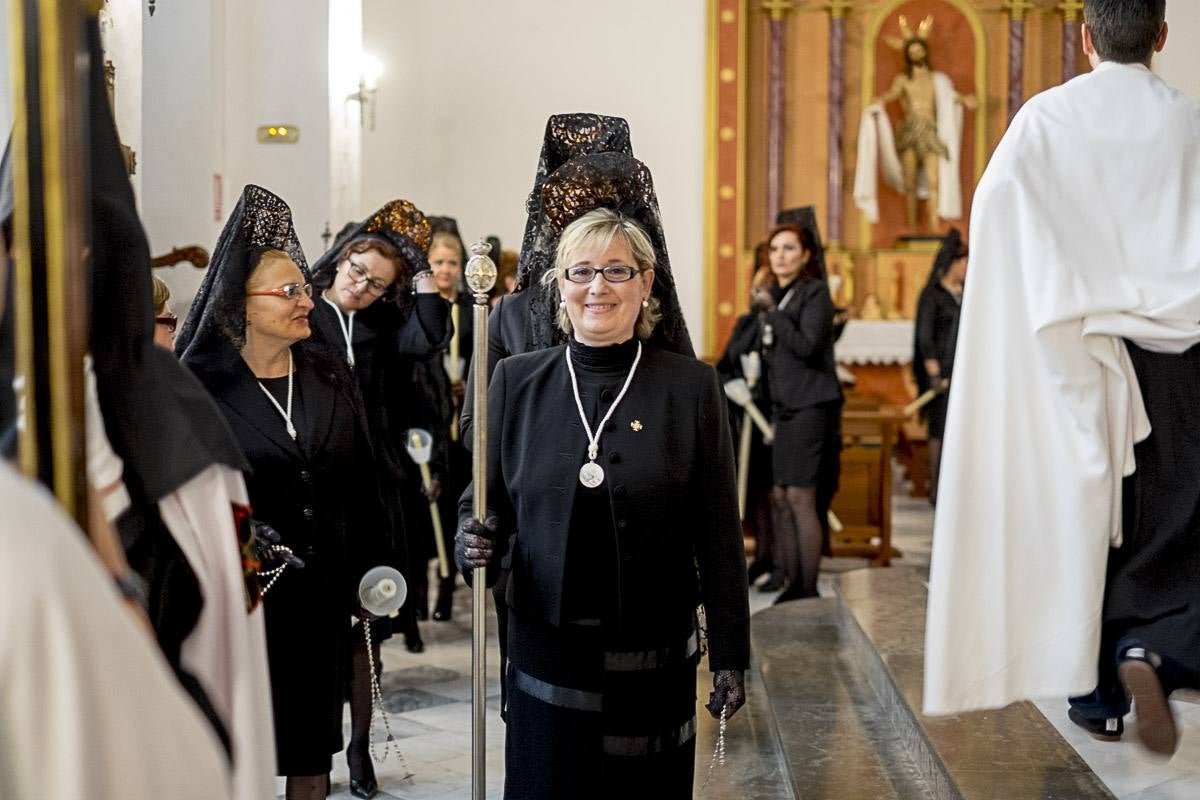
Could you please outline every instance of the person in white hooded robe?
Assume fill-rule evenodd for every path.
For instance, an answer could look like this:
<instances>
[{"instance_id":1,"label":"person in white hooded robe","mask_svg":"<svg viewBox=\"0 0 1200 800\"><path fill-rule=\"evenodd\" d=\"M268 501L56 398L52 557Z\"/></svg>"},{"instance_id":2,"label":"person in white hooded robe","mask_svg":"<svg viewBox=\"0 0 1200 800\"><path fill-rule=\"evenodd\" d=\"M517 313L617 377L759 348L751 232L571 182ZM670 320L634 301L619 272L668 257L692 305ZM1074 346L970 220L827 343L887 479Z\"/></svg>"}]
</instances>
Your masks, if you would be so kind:
<instances>
[{"instance_id":1,"label":"person in white hooded robe","mask_svg":"<svg viewBox=\"0 0 1200 800\"><path fill-rule=\"evenodd\" d=\"M1166 695L1200 677L1200 659L1199 582L1183 578L1173 564L1197 564L1200 541L1200 438L1177 433L1197 426L1200 392L1195 346L1200 337L1200 107L1149 71L1150 57L1166 44L1165 0L1084 0L1083 40L1094 71L1029 99L1004 135L977 189L972 212L972 281L966 286L944 453L942 497L935 524L926 638L924 712L937 715L1001 707L1017 700L1085 695L1116 671L1139 711L1139 735L1150 748L1169 753L1176 744Z\"/></svg>"}]
</instances>

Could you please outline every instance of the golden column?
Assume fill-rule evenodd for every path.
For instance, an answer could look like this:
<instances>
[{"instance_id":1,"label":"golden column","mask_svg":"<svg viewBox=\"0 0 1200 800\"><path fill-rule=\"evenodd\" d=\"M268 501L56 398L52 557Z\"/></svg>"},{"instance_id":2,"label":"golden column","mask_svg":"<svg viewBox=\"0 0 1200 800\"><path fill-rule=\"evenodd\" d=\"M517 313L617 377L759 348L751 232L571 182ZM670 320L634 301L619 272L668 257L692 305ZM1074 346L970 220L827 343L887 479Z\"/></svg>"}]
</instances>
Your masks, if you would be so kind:
<instances>
[{"instance_id":1,"label":"golden column","mask_svg":"<svg viewBox=\"0 0 1200 800\"><path fill-rule=\"evenodd\" d=\"M784 71L786 56L785 39L786 17L794 8L793 0L763 0L762 9L770 14L768 105L768 145L766 223L768 230L775 225L775 216L780 209L781 188L782 187L785 121L784 111L785 91Z\"/></svg>"},{"instance_id":2,"label":"golden column","mask_svg":"<svg viewBox=\"0 0 1200 800\"><path fill-rule=\"evenodd\" d=\"M1080 48L1080 22L1082 15L1083 4L1082 0L1064 0L1056 6L1062 13L1063 18L1062 49L1062 82L1067 82L1077 75L1077 61Z\"/></svg>"},{"instance_id":3,"label":"golden column","mask_svg":"<svg viewBox=\"0 0 1200 800\"><path fill-rule=\"evenodd\" d=\"M1030 0L1004 0L1001 6L1009 12L1009 59L1007 109L1007 121L1010 123L1022 104L1024 95L1024 63L1025 19L1027 12L1036 8Z\"/></svg>"}]
</instances>

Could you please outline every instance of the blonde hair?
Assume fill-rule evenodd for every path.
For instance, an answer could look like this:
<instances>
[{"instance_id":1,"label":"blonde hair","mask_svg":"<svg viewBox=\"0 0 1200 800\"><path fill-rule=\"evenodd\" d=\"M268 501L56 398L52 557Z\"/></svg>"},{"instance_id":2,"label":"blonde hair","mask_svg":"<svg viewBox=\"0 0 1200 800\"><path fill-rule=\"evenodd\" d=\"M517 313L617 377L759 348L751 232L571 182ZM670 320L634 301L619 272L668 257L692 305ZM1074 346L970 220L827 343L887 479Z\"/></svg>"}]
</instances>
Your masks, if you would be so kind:
<instances>
[{"instance_id":1,"label":"blonde hair","mask_svg":"<svg viewBox=\"0 0 1200 800\"><path fill-rule=\"evenodd\" d=\"M608 208L598 208L585 214L568 225L561 235L556 249L555 266L544 274L541 281L555 303L559 303L561 296L560 286L565 277L565 272L575 254L583 250L604 251L618 235L630 249L638 268L643 271L654 269L656 265L656 255L649 237L636 221ZM647 299L647 304L641 308L635 328L636 337L647 340L662 317L660 300L651 293ZM557 323L564 333L571 334L572 326L565 307L559 304Z\"/></svg>"},{"instance_id":2,"label":"blonde hair","mask_svg":"<svg viewBox=\"0 0 1200 800\"><path fill-rule=\"evenodd\" d=\"M460 256L460 263L465 261L465 256L464 247L460 239L452 233L445 231L438 231L433 234L428 252L432 252L435 247L442 246L456 250Z\"/></svg>"},{"instance_id":3,"label":"blonde hair","mask_svg":"<svg viewBox=\"0 0 1200 800\"><path fill-rule=\"evenodd\" d=\"M160 316L164 314L166 306L170 299L170 290L166 283L156 276L152 275L154 312L156 316Z\"/></svg>"}]
</instances>

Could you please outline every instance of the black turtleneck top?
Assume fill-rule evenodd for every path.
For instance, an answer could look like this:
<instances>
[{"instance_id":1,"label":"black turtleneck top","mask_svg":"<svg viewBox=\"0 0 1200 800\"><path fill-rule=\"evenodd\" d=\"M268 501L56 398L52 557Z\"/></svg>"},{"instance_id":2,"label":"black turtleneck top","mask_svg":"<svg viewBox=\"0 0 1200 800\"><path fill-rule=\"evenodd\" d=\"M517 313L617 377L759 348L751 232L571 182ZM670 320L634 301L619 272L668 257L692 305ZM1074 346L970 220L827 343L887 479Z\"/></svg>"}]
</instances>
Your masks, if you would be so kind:
<instances>
[{"instance_id":1,"label":"black turtleneck top","mask_svg":"<svg viewBox=\"0 0 1200 800\"><path fill-rule=\"evenodd\" d=\"M565 568L564 593L564 619L583 625L610 625L617 620L617 543L610 496L611 482L607 474L603 483L593 489L587 488L573 475L575 490ZM568 345L579 386L580 401L593 432L620 393L637 353L638 341L635 337L621 344L590 348L571 337ZM587 461L586 435L577 417L570 420L581 433L583 443L575 471ZM604 467L605 437L601 432L597 463ZM614 425L610 420L608 430Z\"/></svg>"}]
</instances>

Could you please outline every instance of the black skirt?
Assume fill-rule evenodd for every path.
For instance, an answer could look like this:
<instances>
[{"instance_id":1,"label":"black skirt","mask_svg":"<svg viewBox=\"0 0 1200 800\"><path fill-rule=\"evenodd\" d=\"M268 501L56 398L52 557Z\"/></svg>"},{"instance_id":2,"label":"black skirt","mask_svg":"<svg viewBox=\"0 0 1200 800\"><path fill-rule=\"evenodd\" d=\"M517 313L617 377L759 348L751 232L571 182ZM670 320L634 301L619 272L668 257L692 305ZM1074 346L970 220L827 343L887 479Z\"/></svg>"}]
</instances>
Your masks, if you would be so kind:
<instances>
[{"instance_id":1,"label":"black skirt","mask_svg":"<svg viewBox=\"0 0 1200 800\"><path fill-rule=\"evenodd\" d=\"M840 420L842 401L837 400L794 411L777 412L774 419L775 435L773 447L773 468L775 485L817 488L828 483L831 473L836 475L840 459Z\"/></svg>"},{"instance_id":2,"label":"black skirt","mask_svg":"<svg viewBox=\"0 0 1200 800\"><path fill-rule=\"evenodd\" d=\"M700 658L696 633L681 636L654 649L626 649L620 640L600 627L570 624L559 628L509 612L509 628L505 800L589 800L614 797L686 800L692 798L695 752L696 666Z\"/></svg>"}]
</instances>

